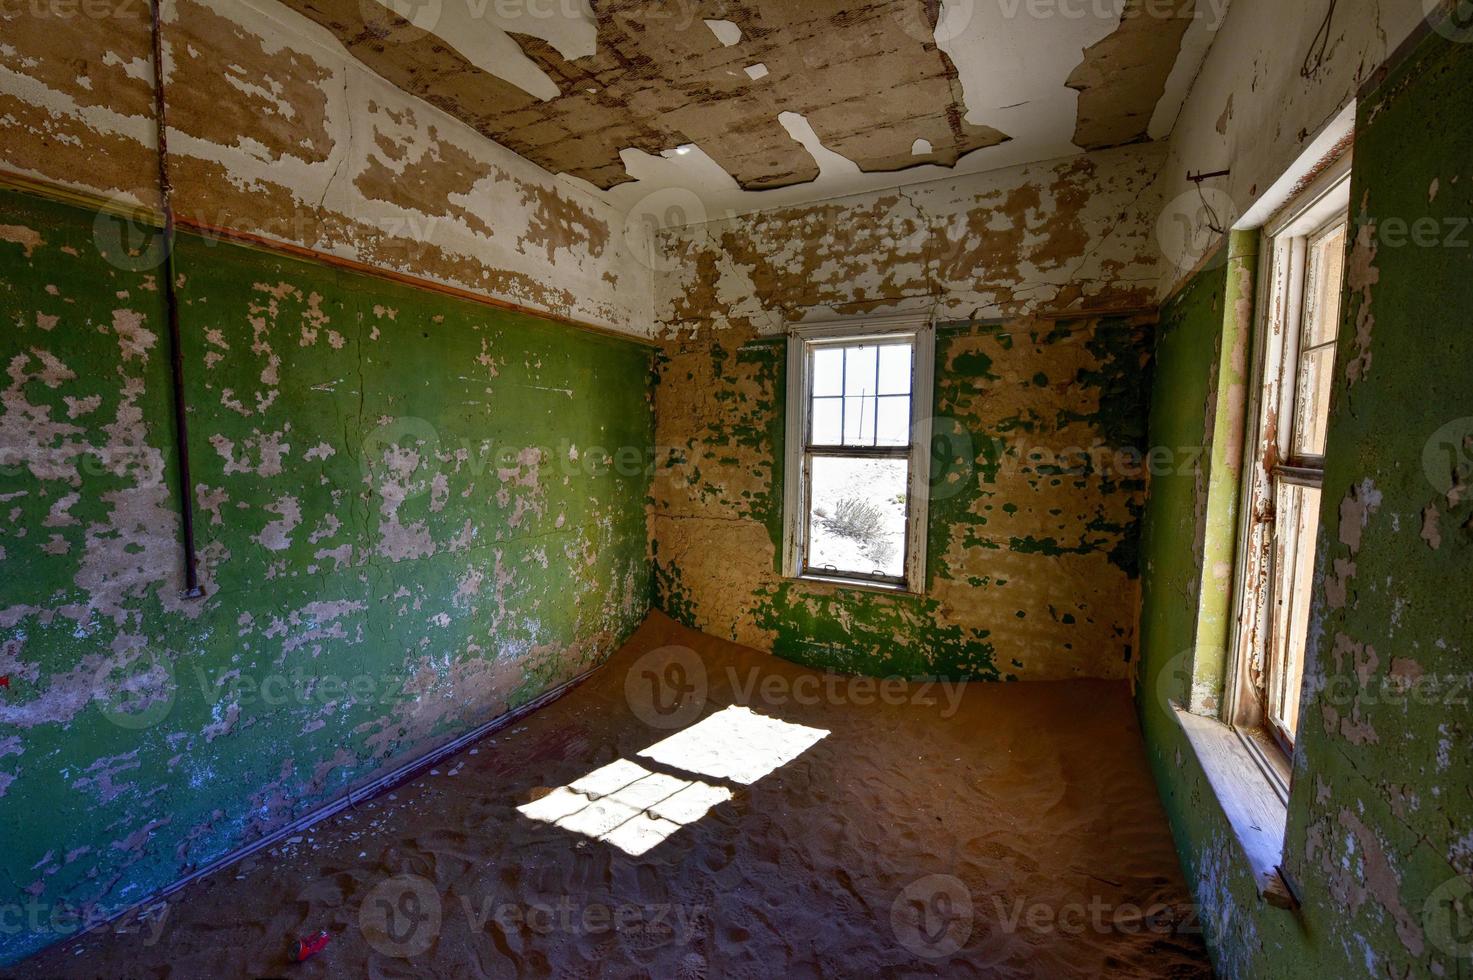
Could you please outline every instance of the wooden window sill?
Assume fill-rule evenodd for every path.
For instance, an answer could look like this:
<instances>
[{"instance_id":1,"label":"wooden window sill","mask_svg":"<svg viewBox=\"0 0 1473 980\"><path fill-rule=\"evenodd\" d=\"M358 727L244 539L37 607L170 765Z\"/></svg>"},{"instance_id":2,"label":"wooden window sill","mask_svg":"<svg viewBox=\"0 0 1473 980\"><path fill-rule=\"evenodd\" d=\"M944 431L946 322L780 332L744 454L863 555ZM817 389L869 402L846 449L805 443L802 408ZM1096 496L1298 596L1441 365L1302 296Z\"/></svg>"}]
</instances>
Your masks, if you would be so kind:
<instances>
[{"instance_id":1,"label":"wooden window sill","mask_svg":"<svg viewBox=\"0 0 1473 980\"><path fill-rule=\"evenodd\" d=\"M1177 719L1205 772L1210 786L1231 827L1256 881L1260 897L1275 908L1294 909L1299 905L1280 870L1288 808L1278 791L1235 731L1219 721L1174 708Z\"/></svg>"},{"instance_id":2,"label":"wooden window sill","mask_svg":"<svg viewBox=\"0 0 1473 980\"><path fill-rule=\"evenodd\" d=\"M840 589L849 589L901 596L917 596L921 594L902 584L866 581L861 579L851 579L840 576L828 576L809 572L790 577L796 581L824 585Z\"/></svg>"}]
</instances>

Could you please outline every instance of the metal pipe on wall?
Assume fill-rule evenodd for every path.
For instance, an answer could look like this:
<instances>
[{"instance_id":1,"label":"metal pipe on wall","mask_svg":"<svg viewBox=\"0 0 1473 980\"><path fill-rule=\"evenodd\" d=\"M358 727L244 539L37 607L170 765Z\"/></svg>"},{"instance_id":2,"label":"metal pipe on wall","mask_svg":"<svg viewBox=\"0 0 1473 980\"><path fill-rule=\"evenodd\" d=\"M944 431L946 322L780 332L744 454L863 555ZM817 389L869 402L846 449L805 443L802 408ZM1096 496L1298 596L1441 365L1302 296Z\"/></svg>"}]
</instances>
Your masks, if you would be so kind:
<instances>
[{"instance_id":1,"label":"metal pipe on wall","mask_svg":"<svg viewBox=\"0 0 1473 980\"><path fill-rule=\"evenodd\" d=\"M160 200L164 221L164 294L171 356L171 373L176 446L180 487L180 500L184 555L185 598L201 598L204 594L199 584L187 423L187 408L175 262L175 222L172 204L172 188L168 164L167 124L163 54L161 0L150 0L153 53L155 110L156 114Z\"/></svg>"}]
</instances>

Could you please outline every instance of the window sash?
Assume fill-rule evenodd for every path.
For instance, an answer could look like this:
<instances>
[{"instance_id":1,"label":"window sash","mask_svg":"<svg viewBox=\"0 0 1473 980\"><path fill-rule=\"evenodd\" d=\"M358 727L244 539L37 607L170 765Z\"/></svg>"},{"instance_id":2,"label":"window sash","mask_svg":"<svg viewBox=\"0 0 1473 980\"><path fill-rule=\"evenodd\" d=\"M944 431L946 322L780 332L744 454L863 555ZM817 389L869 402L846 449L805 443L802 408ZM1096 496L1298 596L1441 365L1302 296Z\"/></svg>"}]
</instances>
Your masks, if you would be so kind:
<instances>
[{"instance_id":1,"label":"window sash","mask_svg":"<svg viewBox=\"0 0 1473 980\"><path fill-rule=\"evenodd\" d=\"M1284 462L1272 467L1265 490L1271 510L1268 592L1264 605L1263 670L1253 689L1266 727L1287 754L1292 754L1299 722L1297 697L1292 705L1287 700L1302 682L1305 650L1291 651L1290 644L1308 640L1296 634L1305 584L1299 578L1306 570L1312 583L1313 557L1319 520L1317 511L1308 520L1297 510L1310 489L1318 500L1324 477L1324 456L1300 451L1305 438L1304 425L1315 423L1302 415L1305 379L1310 359L1319 352L1336 349L1338 329L1318 330L1327 311L1317 302L1323 288L1322 243L1348 228L1348 216L1341 214L1304 237L1296 239L1288 254L1292 264L1288 301L1298 308L1290 311L1295 327L1287 333L1277 381L1281 395L1280 408L1288 422L1283 438ZM1296 508L1286 514L1283 501L1297 501ZM1317 332L1330 337L1318 343L1310 342ZM1342 307L1338 299L1329 309L1337 316ZM1318 410L1328 417L1329 405L1325 402ZM1299 679L1288 676L1297 669ZM1309 561L1302 560L1307 548Z\"/></svg>"},{"instance_id":2,"label":"window sash","mask_svg":"<svg viewBox=\"0 0 1473 980\"><path fill-rule=\"evenodd\" d=\"M804 443L806 450L827 449L848 451L869 448L892 448L907 451L915 442L915 415L913 410L907 413L907 443L891 447L881 443L878 414L880 403L886 399L907 398L912 409L915 392L917 346L913 337L893 337L884 339L866 338L807 342L805 346L809 383L805 389L805 408ZM882 393L881 374L882 358L880 350L886 348L905 347L910 351L911 369L906 391ZM873 390L862 394L849 394L849 362L847 351L872 347L876 352L873 374ZM838 394L816 394L811 379L815 376L817 356L820 351L843 351ZM838 402L840 406L839 429L839 442L821 442L815 439L816 417L815 407L818 402ZM862 412L866 405L872 405L875 413L870 420L871 439L868 446L861 442L849 442L850 403L858 403Z\"/></svg>"},{"instance_id":3,"label":"window sash","mask_svg":"<svg viewBox=\"0 0 1473 980\"><path fill-rule=\"evenodd\" d=\"M1269 626L1263 689L1260 693L1265 722L1286 753L1291 754L1296 741L1299 718L1298 692L1302 683L1307 633L1300 621L1309 613L1307 589L1313 582L1313 555L1319 523L1318 508L1320 481L1276 480L1275 485L1276 526L1269 600ZM1312 491L1313 509L1307 515L1299 510L1311 495L1305 491ZM1293 508L1284 505L1283 501L1295 501Z\"/></svg>"},{"instance_id":4,"label":"window sash","mask_svg":"<svg viewBox=\"0 0 1473 980\"><path fill-rule=\"evenodd\" d=\"M1289 466L1307 470L1324 470L1324 455L1301 452L1301 386L1308 358L1320 351L1336 349L1339 331L1331 331L1329 340L1313 345L1307 343L1321 310L1317 308L1312 292L1319 283L1316 264L1320 256L1318 246L1327 238L1348 227L1348 215L1341 214L1309 234L1296 238L1292 260L1298 267L1293 278L1293 327L1286 338L1280 376L1282 415L1287 431L1282 443L1284 458ZM1335 309L1342 311L1338 300ZM1328 404L1324 408L1328 415Z\"/></svg>"},{"instance_id":5,"label":"window sash","mask_svg":"<svg viewBox=\"0 0 1473 980\"><path fill-rule=\"evenodd\" d=\"M910 553L914 501L910 489L913 485L913 464L911 447L874 447L867 451L855 452L848 449L806 448L803 455L804 483L803 511L801 516L803 539L801 577L867 582L904 587L907 583L906 575L892 576L877 572L837 569L830 566L816 567L811 564L813 526L812 469L814 458L855 459L890 459L903 460L906 464L906 504L901 547L903 557Z\"/></svg>"},{"instance_id":6,"label":"window sash","mask_svg":"<svg viewBox=\"0 0 1473 980\"><path fill-rule=\"evenodd\" d=\"M785 577L811 579L915 593L921 591L925 578L925 538L929 507L930 418L934 379L934 331L927 316L905 315L850 320L817 326L794 327L789 334L787 404L788 408L782 570ZM906 510L904 523L902 576L888 576L815 568L810 561L812 474L813 460L820 457L906 460ZM878 347L909 346L911 350L908 426L909 442L903 445L840 445L816 443L813 438L814 392L814 353L825 348L850 348L862 345ZM885 389L876 378L867 397L872 406Z\"/></svg>"},{"instance_id":7,"label":"window sash","mask_svg":"<svg viewBox=\"0 0 1473 980\"><path fill-rule=\"evenodd\" d=\"M1318 442L1297 441L1294 431L1301 354L1312 356L1309 349L1314 339L1330 339L1306 330L1304 308L1312 245L1348 221L1352 158L1347 153L1321 171L1318 177L1265 226L1256 302L1249 423L1244 434L1244 471L1234 585L1235 603L1226 691L1217 716L1236 729L1281 797L1287 802L1293 745L1273 719L1283 720L1281 713L1270 711L1267 693L1279 664L1271 642L1276 579L1282 569L1275 561L1278 544L1275 509L1281 492L1290 486L1316 488L1323 482L1324 457L1294 450L1319 447ZM1337 287L1343 297L1343 276Z\"/></svg>"},{"instance_id":8,"label":"window sash","mask_svg":"<svg viewBox=\"0 0 1473 980\"><path fill-rule=\"evenodd\" d=\"M902 337L883 340L859 339L806 344L810 380L816 376L818 353L823 350L842 351L838 395L819 395L814 393L815 385L810 381L805 406L808 410L804 456L804 496L802 517L802 576L847 579L901 586L905 584L905 574L894 576L878 571L865 572L859 569L839 569L832 566L816 567L812 564L814 523L813 464L815 457L858 460L893 459L905 461L907 487L902 539L902 556L908 555L911 530L912 486L911 473L915 420L908 406L914 391L916 348L913 338ZM907 442L896 447L879 444L878 410L880 398L907 398ZM881 395L882 348L904 347L910 354L911 368L904 395ZM841 407L838 444L819 443L814 440L816 403L838 401ZM850 394L850 351L874 349L873 389L867 393ZM857 403L861 412L869 405L874 406L875 414L870 420L871 444L849 443L851 403Z\"/></svg>"}]
</instances>

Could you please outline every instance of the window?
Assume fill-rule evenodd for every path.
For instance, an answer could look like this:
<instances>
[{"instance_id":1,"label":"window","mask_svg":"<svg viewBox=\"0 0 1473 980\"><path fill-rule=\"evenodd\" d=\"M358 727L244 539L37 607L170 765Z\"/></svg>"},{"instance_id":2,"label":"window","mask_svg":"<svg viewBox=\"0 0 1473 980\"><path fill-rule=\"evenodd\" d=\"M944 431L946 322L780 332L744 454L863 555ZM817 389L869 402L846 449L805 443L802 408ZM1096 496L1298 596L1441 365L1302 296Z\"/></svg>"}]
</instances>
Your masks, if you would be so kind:
<instances>
[{"instance_id":1,"label":"window","mask_svg":"<svg viewBox=\"0 0 1473 980\"><path fill-rule=\"evenodd\" d=\"M923 319L881 318L796 329L789 338L784 571L788 576L866 585L901 591L918 591L922 585L935 336Z\"/></svg>"},{"instance_id":2,"label":"window","mask_svg":"<svg viewBox=\"0 0 1473 980\"><path fill-rule=\"evenodd\" d=\"M1281 761L1292 753L1297 734L1324 475L1324 458L1340 318L1348 228L1348 159L1335 166L1270 231L1268 330L1261 351L1257 420L1258 466L1249 479L1238 650L1239 671L1229 721L1258 736L1257 744L1280 750L1279 778L1287 786L1287 768Z\"/></svg>"}]
</instances>

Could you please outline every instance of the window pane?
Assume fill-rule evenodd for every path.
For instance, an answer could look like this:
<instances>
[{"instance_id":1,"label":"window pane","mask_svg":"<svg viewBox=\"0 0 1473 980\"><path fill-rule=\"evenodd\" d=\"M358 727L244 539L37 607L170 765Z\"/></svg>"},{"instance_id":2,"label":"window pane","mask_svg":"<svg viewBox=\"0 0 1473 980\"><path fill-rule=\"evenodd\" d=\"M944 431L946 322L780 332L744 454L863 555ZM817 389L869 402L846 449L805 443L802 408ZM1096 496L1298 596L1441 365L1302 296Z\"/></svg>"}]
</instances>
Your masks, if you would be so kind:
<instances>
[{"instance_id":1,"label":"window pane","mask_svg":"<svg viewBox=\"0 0 1473 980\"><path fill-rule=\"evenodd\" d=\"M1330 393L1333 383L1335 344L1339 323L1347 225L1343 224L1310 242L1303 319L1303 337L1295 387L1295 413L1292 446L1295 455L1321 456L1324 452Z\"/></svg>"},{"instance_id":2,"label":"window pane","mask_svg":"<svg viewBox=\"0 0 1473 980\"><path fill-rule=\"evenodd\" d=\"M1346 240L1346 225L1342 224L1327 234L1310 243L1308 278L1306 289L1303 348L1307 349L1335 341L1338 333Z\"/></svg>"},{"instance_id":3,"label":"window pane","mask_svg":"<svg viewBox=\"0 0 1473 980\"><path fill-rule=\"evenodd\" d=\"M813 395L818 396L838 395L842 393L842 381L844 350L837 348L816 348L814 352L814 360Z\"/></svg>"},{"instance_id":4,"label":"window pane","mask_svg":"<svg viewBox=\"0 0 1473 980\"><path fill-rule=\"evenodd\" d=\"M1301 455L1322 456L1324 452L1331 390L1333 383L1335 347L1331 345L1314 350L1302 356L1296 401L1295 438L1294 452Z\"/></svg>"},{"instance_id":5,"label":"window pane","mask_svg":"<svg viewBox=\"0 0 1473 980\"><path fill-rule=\"evenodd\" d=\"M876 391L877 349L872 345L861 347L845 348L846 361L844 383L844 391L846 395L856 396L863 395L874 395Z\"/></svg>"},{"instance_id":6,"label":"window pane","mask_svg":"<svg viewBox=\"0 0 1473 980\"><path fill-rule=\"evenodd\" d=\"M878 399L877 432L877 444L881 446L905 446L911 443L910 418L910 398L906 396L890 396Z\"/></svg>"},{"instance_id":7,"label":"window pane","mask_svg":"<svg viewBox=\"0 0 1473 980\"><path fill-rule=\"evenodd\" d=\"M892 344L879 348L879 394L886 395L910 394L912 381L912 359L913 349L911 345Z\"/></svg>"},{"instance_id":8,"label":"window pane","mask_svg":"<svg viewBox=\"0 0 1473 980\"><path fill-rule=\"evenodd\" d=\"M845 397L844 444L851 446L871 446L875 445L876 400L872 397Z\"/></svg>"},{"instance_id":9,"label":"window pane","mask_svg":"<svg viewBox=\"0 0 1473 980\"><path fill-rule=\"evenodd\" d=\"M842 398L815 398L813 402L811 444L816 445L839 445L842 441Z\"/></svg>"},{"instance_id":10,"label":"window pane","mask_svg":"<svg viewBox=\"0 0 1473 980\"><path fill-rule=\"evenodd\" d=\"M810 504L807 564L809 569L833 574L882 575L898 579L904 575L905 530L910 462L905 460L811 457Z\"/></svg>"},{"instance_id":11,"label":"window pane","mask_svg":"<svg viewBox=\"0 0 1473 980\"><path fill-rule=\"evenodd\" d=\"M1291 738L1296 737L1313 579L1315 541L1319 520L1320 489L1280 483L1277 493L1277 539L1275 553L1272 647L1268 683L1269 711L1275 723Z\"/></svg>"}]
</instances>

